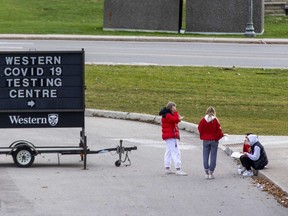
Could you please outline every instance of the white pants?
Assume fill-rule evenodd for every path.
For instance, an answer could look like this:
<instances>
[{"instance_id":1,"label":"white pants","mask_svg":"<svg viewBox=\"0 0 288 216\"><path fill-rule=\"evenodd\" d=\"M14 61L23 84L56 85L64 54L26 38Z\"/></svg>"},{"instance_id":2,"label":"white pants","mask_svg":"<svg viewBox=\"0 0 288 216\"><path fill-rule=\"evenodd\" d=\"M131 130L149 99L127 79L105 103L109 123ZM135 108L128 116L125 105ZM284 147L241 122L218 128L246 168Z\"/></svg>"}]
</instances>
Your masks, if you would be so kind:
<instances>
[{"instance_id":1,"label":"white pants","mask_svg":"<svg viewBox=\"0 0 288 216\"><path fill-rule=\"evenodd\" d=\"M177 140L178 139L167 139L166 142L166 150L164 158L164 164L166 168L169 167L170 169L171 165L171 161L173 160L175 168L178 169L182 168L181 167L181 155Z\"/></svg>"}]
</instances>

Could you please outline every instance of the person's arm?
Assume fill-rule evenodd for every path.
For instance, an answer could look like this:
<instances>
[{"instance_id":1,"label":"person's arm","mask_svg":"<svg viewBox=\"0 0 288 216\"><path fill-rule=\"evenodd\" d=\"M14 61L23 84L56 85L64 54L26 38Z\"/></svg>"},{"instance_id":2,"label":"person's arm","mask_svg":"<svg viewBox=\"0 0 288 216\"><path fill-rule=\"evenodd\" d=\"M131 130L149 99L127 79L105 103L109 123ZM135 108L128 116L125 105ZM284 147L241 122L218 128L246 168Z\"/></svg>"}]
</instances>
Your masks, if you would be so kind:
<instances>
[{"instance_id":1,"label":"person's arm","mask_svg":"<svg viewBox=\"0 0 288 216\"><path fill-rule=\"evenodd\" d=\"M169 114L166 115L166 118L169 123L177 124L178 123L181 121L180 118L179 114L177 113L179 112L174 112L173 115L169 113Z\"/></svg>"},{"instance_id":2,"label":"person's arm","mask_svg":"<svg viewBox=\"0 0 288 216\"><path fill-rule=\"evenodd\" d=\"M247 153L247 155L251 160L255 161L259 159L260 157L260 151L261 151L260 147L256 146L255 145L254 152L255 153L251 154Z\"/></svg>"},{"instance_id":3,"label":"person's arm","mask_svg":"<svg viewBox=\"0 0 288 216\"><path fill-rule=\"evenodd\" d=\"M205 119L203 118L202 118L199 123L198 126L198 130L200 138L202 141L204 139L203 135L205 126L204 127L204 123Z\"/></svg>"},{"instance_id":4,"label":"person's arm","mask_svg":"<svg viewBox=\"0 0 288 216\"><path fill-rule=\"evenodd\" d=\"M224 136L220 123L218 119L216 117L217 123L217 136L219 140Z\"/></svg>"},{"instance_id":5,"label":"person's arm","mask_svg":"<svg viewBox=\"0 0 288 216\"><path fill-rule=\"evenodd\" d=\"M204 119L201 119L198 125L198 131L201 136L202 131L202 127L203 123L202 124L203 120Z\"/></svg>"}]
</instances>

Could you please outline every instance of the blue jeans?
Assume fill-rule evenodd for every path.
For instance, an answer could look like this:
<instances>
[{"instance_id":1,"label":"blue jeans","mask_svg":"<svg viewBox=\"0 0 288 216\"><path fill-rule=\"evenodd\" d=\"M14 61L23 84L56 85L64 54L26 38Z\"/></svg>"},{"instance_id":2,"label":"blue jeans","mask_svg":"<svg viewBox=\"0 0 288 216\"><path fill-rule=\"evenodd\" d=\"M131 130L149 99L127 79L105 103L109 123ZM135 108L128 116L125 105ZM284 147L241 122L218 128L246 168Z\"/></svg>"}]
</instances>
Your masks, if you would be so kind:
<instances>
[{"instance_id":1,"label":"blue jeans","mask_svg":"<svg viewBox=\"0 0 288 216\"><path fill-rule=\"evenodd\" d=\"M203 140L203 163L205 171L205 172L209 172L213 173L215 169L216 165L217 155L219 141L213 140ZM210 165L209 162L209 156L210 158Z\"/></svg>"}]
</instances>

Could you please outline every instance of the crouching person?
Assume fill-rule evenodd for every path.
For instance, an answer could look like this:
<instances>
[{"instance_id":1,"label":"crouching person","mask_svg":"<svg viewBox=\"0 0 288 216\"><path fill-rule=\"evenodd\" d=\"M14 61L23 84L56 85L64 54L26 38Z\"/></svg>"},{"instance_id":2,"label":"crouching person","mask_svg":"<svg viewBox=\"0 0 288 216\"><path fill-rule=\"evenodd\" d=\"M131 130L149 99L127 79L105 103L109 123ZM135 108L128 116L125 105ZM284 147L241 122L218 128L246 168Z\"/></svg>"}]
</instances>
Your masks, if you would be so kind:
<instances>
[{"instance_id":1,"label":"crouching person","mask_svg":"<svg viewBox=\"0 0 288 216\"><path fill-rule=\"evenodd\" d=\"M243 176L246 177L248 177L253 176L253 172L251 169L251 167L256 170L260 170L264 168L268 163L268 159L264 148L261 144L258 139L258 136L254 134L251 134L247 136L248 145L249 143L251 152L250 153L246 152L240 157L240 160L243 166L243 167L247 170L243 172Z\"/></svg>"}]
</instances>

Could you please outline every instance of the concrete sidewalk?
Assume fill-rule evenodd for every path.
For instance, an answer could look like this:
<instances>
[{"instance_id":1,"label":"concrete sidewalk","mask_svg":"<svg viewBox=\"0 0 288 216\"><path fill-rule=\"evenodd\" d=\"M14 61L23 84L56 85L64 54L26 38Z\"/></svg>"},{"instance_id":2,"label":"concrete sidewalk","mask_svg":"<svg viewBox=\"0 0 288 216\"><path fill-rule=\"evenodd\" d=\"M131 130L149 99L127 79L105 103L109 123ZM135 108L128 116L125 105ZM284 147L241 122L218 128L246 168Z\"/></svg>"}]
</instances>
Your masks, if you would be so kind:
<instances>
[{"instance_id":1,"label":"concrete sidewalk","mask_svg":"<svg viewBox=\"0 0 288 216\"><path fill-rule=\"evenodd\" d=\"M287 179L288 167L288 136L259 136L259 140L264 147L268 156L269 162L267 168L258 172L258 175L264 177L276 185L288 195L288 183ZM145 114L122 112L117 112L105 110L86 109L86 116L93 116L111 118L129 120L147 122L155 124L160 124L161 118L160 116L156 116ZM219 148L223 150L226 154L230 156L234 152L240 152L242 148L245 134L241 135L229 135L227 140L221 140L219 144ZM179 129L194 133L197 133L197 124L195 124L183 121L179 125ZM237 172L237 170L234 171Z\"/></svg>"}]
</instances>

